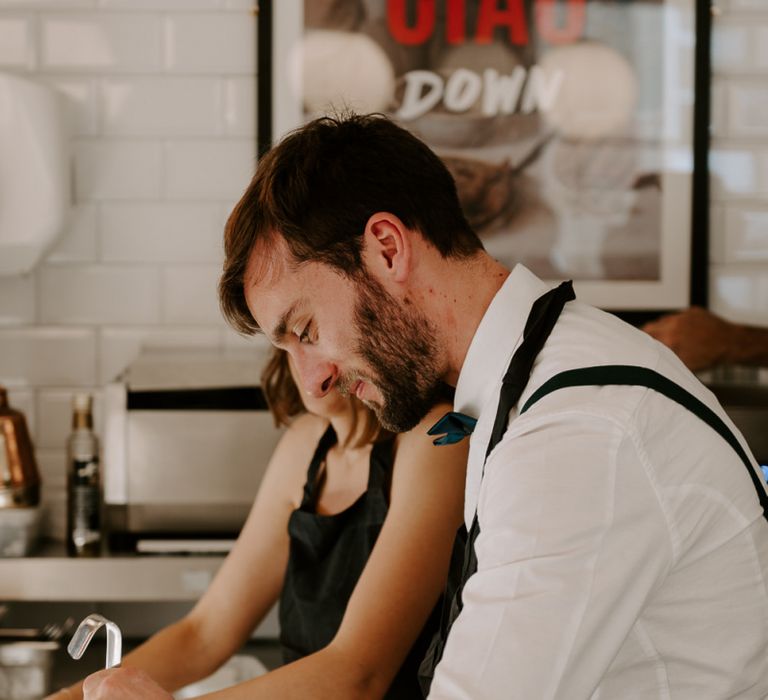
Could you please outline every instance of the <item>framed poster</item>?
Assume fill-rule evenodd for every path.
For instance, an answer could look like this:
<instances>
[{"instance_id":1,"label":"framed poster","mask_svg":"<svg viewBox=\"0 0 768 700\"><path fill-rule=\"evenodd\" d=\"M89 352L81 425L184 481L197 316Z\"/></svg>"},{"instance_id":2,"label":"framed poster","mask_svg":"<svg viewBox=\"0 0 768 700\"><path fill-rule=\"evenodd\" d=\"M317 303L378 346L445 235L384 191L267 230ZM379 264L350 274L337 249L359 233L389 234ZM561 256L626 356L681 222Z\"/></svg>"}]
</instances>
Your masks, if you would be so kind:
<instances>
[{"instance_id":1,"label":"framed poster","mask_svg":"<svg viewBox=\"0 0 768 700\"><path fill-rule=\"evenodd\" d=\"M692 213L707 207L693 203L695 123L703 102L697 79L697 21L696 0L282 0L262 3L260 42L260 114L268 119L272 141L317 115L347 111L385 113L428 143L453 173L465 213L490 254L510 267L520 261L545 280L573 279L580 299L609 310L654 311L681 308L691 303ZM706 215L696 224L697 240L706 247Z\"/></svg>"}]
</instances>

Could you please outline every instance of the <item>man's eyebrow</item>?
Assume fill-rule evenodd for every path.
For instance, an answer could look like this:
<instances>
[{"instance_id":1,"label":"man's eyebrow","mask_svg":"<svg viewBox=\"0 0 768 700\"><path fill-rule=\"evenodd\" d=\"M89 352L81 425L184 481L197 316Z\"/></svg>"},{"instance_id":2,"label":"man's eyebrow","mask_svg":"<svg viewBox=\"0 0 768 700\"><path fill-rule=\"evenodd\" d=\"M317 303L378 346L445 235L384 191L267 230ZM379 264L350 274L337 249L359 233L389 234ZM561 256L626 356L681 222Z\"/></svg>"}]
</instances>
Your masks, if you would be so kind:
<instances>
[{"instance_id":1,"label":"man's eyebrow","mask_svg":"<svg viewBox=\"0 0 768 700\"><path fill-rule=\"evenodd\" d=\"M271 337L273 343L281 343L285 337L288 331L288 327L292 317L296 312L299 305L299 301L296 301L284 312L272 332Z\"/></svg>"}]
</instances>

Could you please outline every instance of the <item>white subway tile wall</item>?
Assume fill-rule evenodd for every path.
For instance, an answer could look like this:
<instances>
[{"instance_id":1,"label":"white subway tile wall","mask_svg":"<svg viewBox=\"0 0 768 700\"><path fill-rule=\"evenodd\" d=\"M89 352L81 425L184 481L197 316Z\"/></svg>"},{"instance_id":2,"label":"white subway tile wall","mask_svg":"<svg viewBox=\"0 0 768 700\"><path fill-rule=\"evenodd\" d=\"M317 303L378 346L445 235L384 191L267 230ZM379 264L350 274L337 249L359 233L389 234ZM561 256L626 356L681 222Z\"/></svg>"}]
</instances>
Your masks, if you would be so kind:
<instances>
[{"instance_id":1,"label":"white subway tile wall","mask_svg":"<svg viewBox=\"0 0 768 700\"><path fill-rule=\"evenodd\" d=\"M746 145L742 146L732 143L725 144L724 139L720 145L713 144L710 156L710 169L712 196L718 199L730 197L757 196L760 192L763 184L760 180L761 166L761 160L765 157L764 153L754 150Z\"/></svg>"},{"instance_id":2,"label":"white subway tile wall","mask_svg":"<svg viewBox=\"0 0 768 700\"><path fill-rule=\"evenodd\" d=\"M186 11L215 10L223 6L222 0L100 0L101 7L128 10L132 9L141 10L157 10L164 9L176 11Z\"/></svg>"},{"instance_id":3,"label":"white subway tile wall","mask_svg":"<svg viewBox=\"0 0 768 700\"><path fill-rule=\"evenodd\" d=\"M35 310L36 299L35 280L32 274L5 277L0 277L0 329L4 326L23 324L31 324L35 322L36 315Z\"/></svg>"},{"instance_id":4,"label":"white subway tile wall","mask_svg":"<svg viewBox=\"0 0 768 700\"><path fill-rule=\"evenodd\" d=\"M165 68L173 73L202 74L233 74L252 75L254 71L254 55L241 50L253 41L254 32L252 23L245 21L242 12L229 13L223 12L216 14L207 13L203 14L176 13L168 15L164 24L165 52Z\"/></svg>"},{"instance_id":5,"label":"white subway tile wall","mask_svg":"<svg viewBox=\"0 0 768 700\"><path fill-rule=\"evenodd\" d=\"M241 338L224 326L217 308L215 285L221 262L221 233L227 214L247 184L255 162L255 0L0 0L0 68L56 87L67 97L74 177L73 207L66 229L41 265L30 275L0 279L0 383L9 386L11 402L26 413L38 448L52 535L63 534L64 439L69 429L69 399L75 390L93 391L99 400L103 386L117 376L144 347L262 348L260 341ZM737 320L768 325L768 114L768 0L717 0L713 47L713 107L711 297L715 310Z\"/></svg>"},{"instance_id":6,"label":"white subway tile wall","mask_svg":"<svg viewBox=\"0 0 768 700\"><path fill-rule=\"evenodd\" d=\"M224 105L221 115L223 119L221 126L224 133L234 136L255 136L256 118L256 82L249 76L232 78L224 82Z\"/></svg>"},{"instance_id":7,"label":"white subway tile wall","mask_svg":"<svg viewBox=\"0 0 768 700\"><path fill-rule=\"evenodd\" d=\"M188 266L173 266L165 269L163 275L163 305L164 319L167 324L224 324L219 308L216 292L221 269L221 265Z\"/></svg>"},{"instance_id":8,"label":"white subway tile wall","mask_svg":"<svg viewBox=\"0 0 768 700\"><path fill-rule=\"evenodd\" d=\"M32 29L31 19L23 16L5 16L0 18L0 67L7 68L32 68L34 64L34 45L31 37Z\"/></svg>"},{"instance_id":9,"label":"white subway tile wall","mask_svg":"<svg viewBox=\"0 0 768 700\"><path fill-rule=\"evenodd\" d=\"M218 79L205 77L159 77L132 77L104 80L101 85L100 102L103 124L103 132L108 135L127 136L141 135L175 137L200 136L210 136L221 133L223 85Z\"/></svg>"},{"instance_id":10,"label":"white subway tile wall","mask_svg":"<svg viewBox=\"0 0 768 700\"><path fill-rule=\"evenodd\" d=\"M721 264L725 262L725 247L726 233L725 228L726 216L725 207L720 205L714 205L710 207L710 227L709 258L710 264Z\"/></svg>"},{"instance_id":11,"label":"white subway tile wall","mask_svg":"<svg viewBox=\"0 0 768 700\"><path fill-rule=\"evenodd\" d=\"M732 136L747 137L768 137L768 92L764 80L752 78L748 79L732 79L727 99L728 109L728 122Z\"/></svg>"},{"instance_id":12,"label":"white subway tile wall","mask_svg":"<svg viewBox=\"0 0 768 700\"><path fill-rule=\"evenodd\" d=\"M714 310L731 319L763 326L768 325L768 0L715 0L716 10L713 31L712 54L713 71L712 90L711 215L710 267L710 305Z\"/></svg>"},{"instance_id":13,"label":"white subway tile wall","mask_svg":"<svg viewBox=\"0 0 768 700\"><path fill-rule=\"evenodd\" d=\"M718 0L718 6L721 2L725 7L736 11L741 10L750 11L748 10L763 11L766 9L764 0Z\"/></svg>"},{"instance_id":14,"label":"white subway tile wall","mask_svg":"<svg viewBox=\"0 0 768 700\"><path fill-rule=\"evenodd\" d=\"M718 311L729 318L749 323L756 314L755 309L763 309L763 315L768 307L768 270L765 265L735 264L712 265L710 277L713 297L717 299Z\"/></svg>"},{"instance_id":15,"label":"white subway tile wall","mask_svg":"<svg viewBox=\"0 0 768 700\"><path fill-rule=\"evenodd\" d=\"M164 182L165 194L169 199L216 200L231 198L233 205L245 189L255 166L255 154L253 150L253 139L246 139L212 140L177 140L167 142L165 150L165 173Z\"/></svg>"},{"instance_id":16,"label":"white subway tile wall","mask_svg":"<svg viewBox=\"0 0 768 700\"><path fill-rule=\"evenodd\" d=\"M136 265L58 265L45 267L40 271L39 280L40 301L39 312L41 321L50 324L75 325L84 324L95 325L118 324L158 323L162 321L160 294L160 270L156 267Z\"/></svg>"},{"instance_id":17,"label":"white subway tile wall","mask_svg":"<svg viewBox=\"0 0 768 700\"><path fill-rule=\"evenodd\" d=\"M217 306L216 287L222 260L222 230L228 213L248 183L255 163L256 22L252 0L0 0L0 69L50 85L64 94L72 157L73 205L64 231L37 269L26 276L0 277L0 384L8 386L11 403L26 414L35 442L48 510L48 533L61 538L64 532L65 440L70 428L70 403L73 392L83 390L96 394L96 429L102 426L100 402L104 385L114 379L145 347L221 349L262 346L257 342L243 340L225 326Z\"/></svg>"},{"instance_id":18,"label":"white subway tile wall","mask_svg":"<svg viewBox=\"0 0 768 700\"><path fill-rule=\"evenodd\" d=\"M768 203L761 206L756 204L751 206L730 206L726 208L724 229L725 234L723 263L747 263L751 262L768 264Z\"/></svg>"},{"instance_id":19,"label":"white subway tile wall","mask_svg":"<svg viewBox=\"0 0 768 700\"><path fill-rule=\"evenodd\" d=\"M40 19L40 56L41 66L44 70L94 72L105 74L120 73L149 73L161 70L163 51L163 15L149 14L117 13L96 11L92 12L70 12L58 14L42 13Z\"/></svg>"},{"instance_id":20,"label":"white subway tile wall","mask_svg":"<svg viewBox=\"0 0 768 700\"><path fill-rule=\"evenodd\" d=\"M162 143L154 141L98 139L100 140L74 141L75 195L76 201L86 201L118 199L122 200L159 199L162 195L163 165L163 150Z\"/></svg>"},{"instance_id":21,"label":"white subway tile wall","mask_svg":"<svg viewBox=\"0 0 768 700\"><path fill-rule=\"evenodd\" d=\"M712 65L714 70L719 71L733 69L752 70L752 65L750 60L754 31L754 27L725 18L718 22L712 38Z\"/></svg>"},{"instance_id":22,"label":"white subway tile wall","mask_svg":"<svg viewBox=\"0 0 768 700\"><path fill-rule=\"evenodd\" d=\"M81 389L95 384L97 364L96 347L96 333L93 329L72 327L31 325L0 329L0 384L11 387L71 387Z\"/></svg>"},{"instance_id":23,"label":"white subway tile wall","mask_svg":"<svg viewBox=\"0 0 768 700\"><path fill-rule=\"evenodd\" d=\"M721 135L724 131L726 123L726 86L718 84L712 84L710 102L711 106L710 123L710 133L712 137Z\"/></svg>"},{"instance_id":24,"label":"white subway tile wall","mask_svg":"<svg viewBox=\"0 0 768 700\"><path fill-rule=\"evenodd\" d=\"M54 538L61 538L66 530L66 451L63 447L58 449L49 449L36 447L36 460L42 483L42 498L45 508L44 531Z\"/></svg>"},{"instance_id":25,"label":"white subway tile wall","mask_svg":"<svg viewBox=\"0 0 768 700\"><path fill-rule=\"evenodd\" d=\"M44 79L48 84L57 89L66 96L67 126L68 133L74 136L97 136L99 132L99 111L96 102L96 95L98 88L97 80L89 78L70 78L52 74Z\"/></svg>"},{"instance_id":26,"label":"white subway tile wall","mask_svg":"<svg viewBox=\"0 0 768 700\"><path fill-rule=\"evenodd\" d=\"M97 257L97 221L98 207L92 203L82 203L72 205L66 221L65 227L59 237L54 243L46 259L46 263L53 263L94 262Z\"/></svg>"},{"instance_id":27,"label":"white subway tile wall","mask_svg":"<svg viewBox=\"0 0 768 700\"><path fill-rule=\"evenodd\" d=\"M220 205L214 202L176 201L157 202L112 202L103 204L100 209L101 254L103 262L123 262L142 263L148 261L179 264L223 262L222 230L225 222Z\"/></svg>"},{"instance_id":28,"label":"white subway tile wall","mask_svg":"<svg viewBox=\"0 0 768 700\"><path fill-rule=\"evenodd\" d=\"M764 74L768 69L768 27L762 26L755 27L755 43L754 41L755 50L754 63L755 69Z\"/></svg>"}]
</instances>

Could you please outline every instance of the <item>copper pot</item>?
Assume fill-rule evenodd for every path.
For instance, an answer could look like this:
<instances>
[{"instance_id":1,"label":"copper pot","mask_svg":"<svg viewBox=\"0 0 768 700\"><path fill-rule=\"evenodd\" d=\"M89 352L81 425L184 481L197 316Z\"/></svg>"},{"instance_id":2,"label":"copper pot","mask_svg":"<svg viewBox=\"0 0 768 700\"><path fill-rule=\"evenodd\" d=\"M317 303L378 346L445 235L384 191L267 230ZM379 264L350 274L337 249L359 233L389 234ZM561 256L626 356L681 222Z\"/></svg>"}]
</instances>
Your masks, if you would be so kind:
<instances>
[{"instance_id":1,"label":"copper pot","mask_svg":"<svg viewBox=\"0 0 768 700\"><path fill-rule=\"evenodd\" d=\"M33 507L39 503L40 489L40 479L31 442L24 415L9 406L5 388L0 386L0 508Z\"/></svg>"}]
</instances>

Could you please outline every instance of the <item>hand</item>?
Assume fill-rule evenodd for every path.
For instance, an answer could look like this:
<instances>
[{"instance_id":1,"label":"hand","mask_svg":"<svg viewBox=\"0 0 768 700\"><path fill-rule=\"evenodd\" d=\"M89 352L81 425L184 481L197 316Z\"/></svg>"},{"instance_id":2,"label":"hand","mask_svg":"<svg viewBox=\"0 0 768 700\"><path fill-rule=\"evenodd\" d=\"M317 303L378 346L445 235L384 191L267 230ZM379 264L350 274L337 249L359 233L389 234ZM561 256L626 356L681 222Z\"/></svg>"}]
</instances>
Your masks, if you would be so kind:
<instances>
[{"instance_id":1,"label":"hand","mask_svg":"<svg viewBox=\"0 0 768 700\"><path fill-rule=\"evenodd\" d=\"M87 677L84 682L84 700L172 700L172 696L155 683L145 671L133 668L113 668L104 670Z\"/></svg>"},{"instance_id":2,"label":"hand","mask_svg":"<svg viewBox=\"0 0 768 700\"><path fill-rule=\"evenodd\" d=\"M734 325L699 307L692 307L682 312L669 315L645 325L643 329L655 338L671 348L692 371L703 370L720 363L727 359L731 345Z\"/></svg>"}]
</instances>

